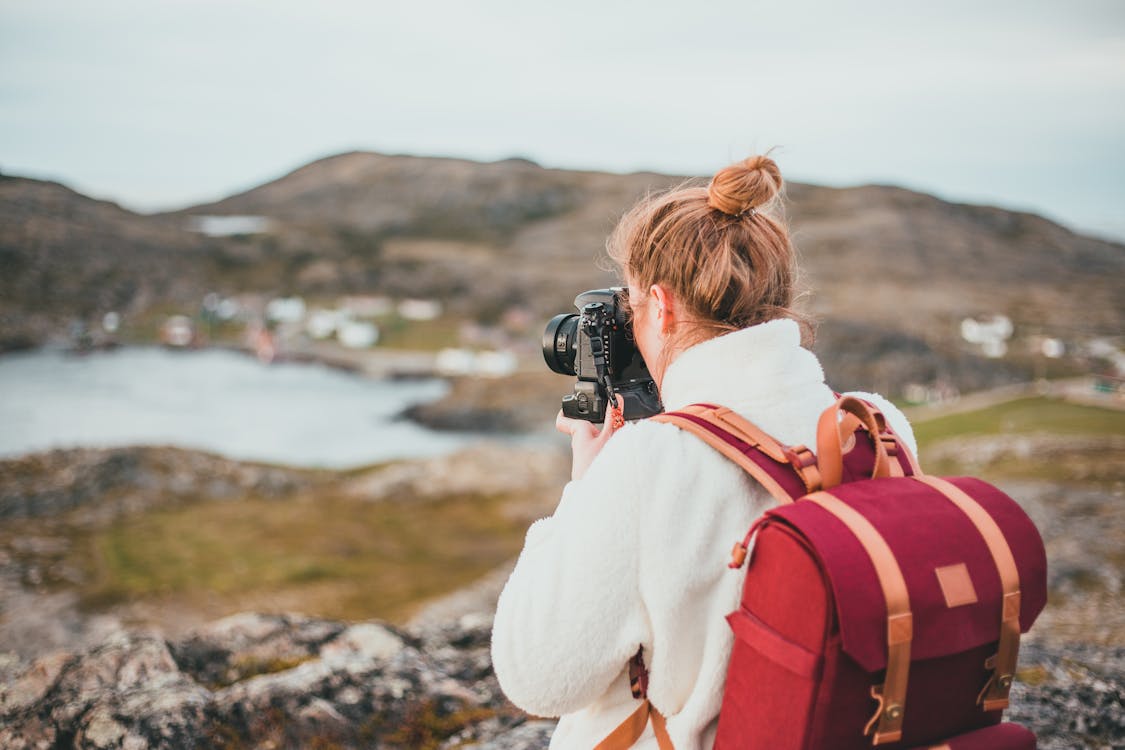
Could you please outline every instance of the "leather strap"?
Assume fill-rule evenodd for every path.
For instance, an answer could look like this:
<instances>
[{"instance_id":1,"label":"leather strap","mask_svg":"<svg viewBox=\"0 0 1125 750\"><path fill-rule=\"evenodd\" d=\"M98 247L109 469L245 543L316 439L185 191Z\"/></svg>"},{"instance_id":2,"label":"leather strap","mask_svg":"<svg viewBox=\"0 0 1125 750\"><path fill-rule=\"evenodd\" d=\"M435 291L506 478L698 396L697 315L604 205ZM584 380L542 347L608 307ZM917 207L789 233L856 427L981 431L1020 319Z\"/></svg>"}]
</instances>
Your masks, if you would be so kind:
<instances>
[{"instance_id":1,"label":"leather strap","mask_svg":"<svg viewBox=\"0 0 1125 750\"><path fill-rule=\"evenodd\" d=\"M1019 576L1014 557L1003 533L990 514L975 500L957 486L941 478L930 476L914 476L916 480L934 488L964 512L985 541L1000 576L1003 594L1000 631L997 653L985 663L992 673L977 699L985 711L1005 709L1009 706L1009 694L1017 663L1020 639L1020 622L1021 596Z\"/></svg>"},{"instance_id":2,"label":"leather strap","mask_svg":"<svg viewBox=\"0 0 1125 750\"><path fill-rule=\"evenodd\" d=\"M641 704L627 719L595 746L594 750L628 750L641 738L650 719L660 750L675 750L668 733L664 716L652 706L651 702L646 699Z\"/></svg>"},{"instance_id":3,"label":"leather strap","mask_svg":"<svg viewBox=\"0 0 1125 750\"><path fill-rule=\"evenodd\" d=\"M677 412L657 414L650 418L655 421L669 423L694 434L742 468L756 480L781 504L791 504L797 497L788 491L766 470L720 434ZM721 407L710 407L694 405L678 411L709 423L721 433L733 436L777 462L800 474L785 454L781 444L732 412ZM802 474L802 482L806 481Z\"/></svg>"},{"instance_id":4,"label":"leather strap","mask_svg":"<svg viewBox=\"0 0 1125 750\"><path fill-rule=\"evenodd\" d=\"M845 419L842 423L838 414L842 411L856 417L872 438L875 450L875 462L872 474L873 478L892 476L892 466L902 474L898 461L891 461L887 452L887 446L881 437L886 433L892 444L897 445L898 441L891 433L887 433L885 419L875 407L855 397L843 396L820 415L817 431L817 454L823 489L829 489L840 484L843 478L843 446L854 430L850 421ZM848 435L843 435L843 429L846 424L849 428Z\"/></svg>"},{"instance_id":5,"label":"leather strap","mask_svg":"<svg viewBox=\"0 0 1125 750\"><path fill-rule=\"evenodd\" d=\"M898 460L892 461L892 466L901 470L909 468L909 476L917 476L923 474L916 457L908 447L893 431L888 424L887 432L895 438L895 449L896 455L891 457ZM896 474L897 477L903 474ZM905 463L905 467L901 465Z\"/></svg>"},{"instance_id":6,"label":"leather strap","mask_svg":"<svg viewBox=\"0 0 1125 750\"><path fill-rule=\"evenodd\" d=\"M651 703L647 698L648 680L648 672L644 663L642 646L628 664L631 691L634 697L643 701L640 706L623 722L601 741L593 750L628 750L639 740L650 720L660 750L675 750L667 731L665 717Z\"/></svg>"},{"instance_id":7,"label":"leather strap","mask_svg":"<svg viewBox=\"0 0 1125 750\"><path fill-rule=\"evenodd\" d=\"M888 655L884 684L872 687L872 695L879 703L876 713L865 727L864 735L874 730L874 746L901 740L909 671L913 624L908 591L900 567L885 540L866 518L842 501L827 492L821 491L808 496L805 500L815 502L845 524L863 546L875 569L886 602Z\"/></svg>"},{"instance_id":8,"label":"leather strap","mask_svg":"<svg viewBox=\"0 0 1125 750\"><path fill-rule=\"evenodd\" d=\"M726 407L704 404L693 404L677 411L702 417L717 425L723 426L725 430L760 450L778 463L786 463L785 446L752 423Z\"/></svg>"},{"instance_id":9,"label":"leather strap","mask_svg":"<svg viewBox=\"0 0 1125 750\"><path fill-rule=\"evenodd\" d=\"M697 416L710 421L780 464L787 465L799 476L807 493L821 489L821 477L815 454L804 445L786 446L737 413L725 407L713 407L709 410L701 409L692 412Z\"/></svg>"}]
</instances>

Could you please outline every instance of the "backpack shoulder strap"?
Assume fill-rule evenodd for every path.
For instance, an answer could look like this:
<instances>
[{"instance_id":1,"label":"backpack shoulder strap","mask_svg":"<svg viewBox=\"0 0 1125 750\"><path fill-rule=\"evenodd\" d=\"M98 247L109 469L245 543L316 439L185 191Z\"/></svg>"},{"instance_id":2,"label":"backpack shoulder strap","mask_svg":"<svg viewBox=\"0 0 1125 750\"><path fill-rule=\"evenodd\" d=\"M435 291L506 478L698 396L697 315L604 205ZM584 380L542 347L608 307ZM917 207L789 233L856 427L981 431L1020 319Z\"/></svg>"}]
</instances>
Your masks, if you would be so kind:
<instances>
[{"instance_id":1,"label":"backpack shoulder strap","mask_svg":"<svg viewBox=\"0 0 1125 750\"><path fill-rule=\"evenodd\" d=\"M748 421L729 409L711 404L695 404L679 410L655 415L649 419L672 424L694 434L745 470L756 480L781 504L787 504L820 488L820 475L814 454L804 446L786 447Z\"/></svg>"}]
</instances>

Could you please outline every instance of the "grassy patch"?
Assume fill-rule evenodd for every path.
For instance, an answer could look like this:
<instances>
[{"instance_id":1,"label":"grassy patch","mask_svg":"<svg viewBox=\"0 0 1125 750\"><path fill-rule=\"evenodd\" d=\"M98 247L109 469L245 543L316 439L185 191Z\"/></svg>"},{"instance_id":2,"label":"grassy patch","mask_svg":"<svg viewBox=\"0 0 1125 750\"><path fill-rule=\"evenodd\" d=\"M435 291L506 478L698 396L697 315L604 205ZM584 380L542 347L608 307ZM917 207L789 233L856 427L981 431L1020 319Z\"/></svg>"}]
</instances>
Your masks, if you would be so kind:
<instances>
[{"instance_id":1,"label":"grassy patch","mask_svg":"<svg viewBox=\"0 0 1125 750\"><path fill-rule=\"evenodd\" d=\"M401 748L413 750L435 750L441 746L442 742L472 724L488 719L496 714L495 710L478 707L463 707L449 712L431 698L408 706L403 717L392 722L383 717L377 717L370 723L368 731L373 735L375 726L393 724L395 729L381 737L382 745L389 748Z\"/></svg>"},{"instance_id":2,"label":"grassy patch","mask_svg":"<svg viewBox=\"0 0 1125 750\"><path fill-rule=\"evenodd\" d=\"M379 346L394 349L433 351L458 345L460 338L460 327L464 321L459 318L445 317L429 321L411 321L395 315L377 320L380 331Z\"/></svg>"},{"instance_id":3,"label":"grassy patch","mask_svg":"<svg viewBox=\"0 0 1125 750\"><path fill-rule=\"evenodd\" d=\"M244 655L234 660L231 664L228 672L221 681L209 683L207 687L212 690L218 690L259 675L274 674L292 669L317 657L313 655L295 656L286 658L278 657L266 658L249 655Z\"/></svg>"},{"instance_id":4,"label":"grassy patch","mask_svg":"<svg viewBox=\"0 0 1125 750\"><path fill-rule=\"evenodd\" d=\"M1033 665L1018 670L1015 676L1016 680L1031 687L1036 687L1044 685L1048 683L1050 678L1049 672L1043 667L1038 665Z\"/></svg>"},{"instance_id":5,"label":"grassy patch","mask_svg":"<svg viewBox=\"0 0 1125 750\"><path fill-rule=\"evenodd\" d=\"M1112 487L1125 480L1125 454L1120 448L1120 439L1125 433L1125 412L1093 406L1080 405L1043 397L1028 397L969 412L947 415L913 423L925 471L940 475L968 473L992 479L1021 479L1090 484ZM1109 438L1117 438L1113 445Z\"/></svg>"},{"instance_id":6,"label":"grassy patch","mask_svg":"<svg viewBox=\"0 0 1125 750\"><path fill-rule=\"evenodd\" d=\"M502 513L503 497L460 496L429 502L390 501L374 503L349 498L304 496L284 501L251 498L237 503L203 502L127 518L92 533L75 549L92 575L82 594L89 609L138 600L159 600L206 610L295 609L323 616L350 619L381 618L401 621L419 602L466 585L519 551L524 527Z\"/></svg>"},{"instance_id":7,"label":"grassy patch","mask_svg":"<svg viewBox=\"0 0 1125 750\"><path fill-rule=\"evenodd\" d=\"M1111 435L1125 434L1125 412L1069 403L1044 397L1029 397L999 404L975 411L938 417L913 424L920 448L941 440L968 435L1010 434L1044 432L1056 434Z\"/></svg>"}]
</instances>

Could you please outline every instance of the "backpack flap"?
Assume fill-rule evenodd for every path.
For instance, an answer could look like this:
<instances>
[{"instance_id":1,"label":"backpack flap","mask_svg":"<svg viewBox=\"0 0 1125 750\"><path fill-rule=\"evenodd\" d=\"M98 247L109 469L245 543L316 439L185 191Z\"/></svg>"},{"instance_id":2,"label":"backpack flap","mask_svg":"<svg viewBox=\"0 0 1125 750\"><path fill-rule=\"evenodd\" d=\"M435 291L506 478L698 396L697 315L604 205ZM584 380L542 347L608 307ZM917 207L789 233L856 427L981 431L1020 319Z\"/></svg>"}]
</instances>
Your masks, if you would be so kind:
<instances>
[{"instance_id":1,"label":"backpack flap","mask_svg":"<svg viewBox=\"0 0 1125 750\"><path fill-rule=\"evenodd\" d=\"M999 640L1004 594L1000 575L988 544L965 512L934 487L913 478L883 478L834 486L830 493L864 517L880 533L896 559L906 584L914 624L910 660L925 660L965 651ZM868 672L880 671L888 666L887 611L883 591L867 550L838 518L815 502L801 501L768 511L769 522L781 521L799 531L820 558L833 590L843 650ZM990 484L971 478L955 478L948 481L974 499L996 523L1011 550L1020 582L1018 627L1025 633L1046 604L1046 557L1041 539L1031 520L1011 498Z\"/></svg>"}]
</instances>

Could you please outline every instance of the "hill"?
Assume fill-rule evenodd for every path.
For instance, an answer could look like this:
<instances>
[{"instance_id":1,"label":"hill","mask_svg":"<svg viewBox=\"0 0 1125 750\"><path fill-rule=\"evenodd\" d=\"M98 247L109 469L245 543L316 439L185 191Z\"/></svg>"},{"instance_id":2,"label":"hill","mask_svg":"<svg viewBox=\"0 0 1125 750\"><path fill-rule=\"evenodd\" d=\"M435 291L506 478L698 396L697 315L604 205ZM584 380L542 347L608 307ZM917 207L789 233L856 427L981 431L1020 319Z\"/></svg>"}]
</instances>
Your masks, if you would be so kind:
<instances>
[{"instance_id":1,"label":"hill","mask_svg":"<svg viewBox=\"0 0 1125 750\"><path fill-rule=\"evenodd\" d=\"M840 388L875 382L889 392L902 382L948 381L968 390L1028 377L1031 361L1021 351L1007 361L986 361L959 342L959 322L965 316L1002 313L1014 319L1021 335L1040 333L1070 339L1119 333L1125 312L1119 281L1125 271L1125 246L1079 235L1039 216L992 207L952 203L890 185L838 189L792 183L787 188L789 218L802 260L810 311L823 321L818 348ZM322 252L315 255L294 251L293 286L316 280L337 287L362 283L393 294L435 294L460 302L465 315L494 316L500 306L527 306L541 318L568 308L575 292L616 280L597 268L606 236L621 213L643 195L681 183L686 177L641 173L627 175L545 169L520 159L491 163L353 152L318 160L266 184L212 204L186 209L185 214L246 214L268 216L292 236L302 236ZM336 257L330 272L324 257Z\"/></svg>"},{"instance_id":2,"label":"hill","mask_svg":"<svg viewBox=\"0 0 1125 750\"><path fill-rule=\"evenodd\" d=\"M1013 309L1035 323L1068 325L1077 319L1115 333L1125 302L1106 277L1125 270L1124 246L1078 235L1039 216L991 207L957 204L896 187L876 186L838 189L791 183L788 187L790 217L820 309L854 318L882 320L892 301L854 305L855 293L862 288L877 293L911 291L911 312L946 314L959 300L968 313ZM479 259L471 250L486 250L494 273L533 277L552 286L552 272L577 273L598 254L616 218L642 194L677 184L687 178L644 173L625 175L545 169L520 159L488 163L355 152L320 159L266 184L216 203L185 209L188 214L250 214L270 217L293 229L335 228L393 248L391 260L438 261L467 266ZM902 323L917 333L928 329L914 315ZM503 259L520 259L522 269L504 268ZM440 239L455 244L437 248Z\"/></svg>"},{"instance_id":3,"label":"hill","mask_svg":"<svg viewBox=\"0 0 1125 750\"><path fill-rule=\"evenodd\" d=\"M442 297L454 316L491 323L511 309L526 308L535 322L526 333L536 339L541 320L568 308L577 291L615 282L614 274L598 267L606 236L618 217L642 195L680 183L686 178L651 173L617 174L547 169L518 158L492 163L356 152L319 159L275 180L223 200L157 216L141 216L48 183L12 178L0 180L1 339L35 341L66 316L94 315L111 305L140 309L194 302L206 291L290 293L327 297L347 293ZM1037 215L949 202L889 185L838 189L791 183L788 187L788 216L802 259L810 312L824 320L817 345L838 388L872 384L890 392L902 383L948 381L965 390L1028 377L1033 365L1021 346L1005 360L985 360L959 340L959 321L967 315L1006 314L1016 323L1017 338L1041 333L1071 340L1120 333L1125 310L1119 283L1125 272L1125 246L1078 235ZM251 215L271 220L265 233L208 239L187 229L191 217Z\"/></svg>"},{"instance_id":4,"label":"hill","mask_svg":"<svg viewBox=\"0 0 1125 750\"><path fill-rule=\"evenodd\" d=\"M127 315L157 306L184 305L198 307L203 278L211 273L218 255L212 243L161 219L141 216L106 201L92 199L57 183L0 175L0 351L40 344L73 322L93 323L110 310Z\"/></svg>"}]
</instances>

